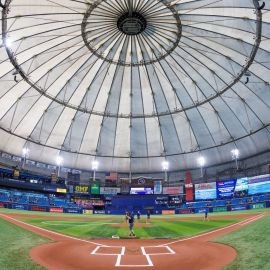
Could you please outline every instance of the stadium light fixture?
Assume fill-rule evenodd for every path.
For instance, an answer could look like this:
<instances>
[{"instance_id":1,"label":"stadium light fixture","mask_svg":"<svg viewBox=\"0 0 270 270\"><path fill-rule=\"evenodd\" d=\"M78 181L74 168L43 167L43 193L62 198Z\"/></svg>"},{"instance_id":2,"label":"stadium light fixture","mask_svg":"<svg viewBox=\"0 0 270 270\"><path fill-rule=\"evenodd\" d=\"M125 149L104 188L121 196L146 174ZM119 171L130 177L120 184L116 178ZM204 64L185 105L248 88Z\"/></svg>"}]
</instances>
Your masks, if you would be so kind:
<instances>
[{"instance_id":1,"label":"stadium light fixture","mask_svg":"<svg viewBox=\"0 0 270 270\"><path fill-rule=\"evenodd\" d=\"M25 146L22 150L22 153L23 157L27 157L29 154L29 149L26 147Z\"/></svg>"},{"instance_id":2,"label":"stadium light fixture","mask_svg":"<svg viewBox=\"0 0 270 270\"><path fill-rule=\"evenodd\" d=\"M56 160L57 168L58 166L57 171L57 175L59 178L60 174L60 169L63 163L63 158L61 156L57 156Z\"/></svg>"},{"instance_id":3,"label":"stadium light fixture","mask_svg":"<svg viewBox=\"0 0 270 270\"><path fill-rule=\"evenodd\" d=\"M168 174L167 174L169 167L169 162L165 160L165 161L162 162L162 168L164 172L164 177L166 183L168 179Z\"/></svg>"},{"instance_id":4,"label":"stadium light fixture","mask_svg":"<svg viewBox=\"0 0 270 270\"><path fill-rule=\"evenodd\" d=\"M164 171L167 171L169 168L169 162L167 161L163 161L162 163L162 167Z\"/></svg>"},{"instance_id":5,"label":"stadium light fixture","mask_svg":"<svg viewBox=\"0 0 270 270\"><path fill-rule=\"evenodd\" d=\"M22 168L23 170L26 162L26 160L29 156L29 148L25 147L22 149L23 164L22 162Z\"/></svg>"},{"instance_id":6,"label":"stadium light fixture","mask_svg":"<svg viewBox=\"0 0 270 270\"><path fill-rule=\"evenodd\" d=\"M57 156L56 161L57 166L61 166L63 163L63 158L61 156Z\"/></svg>"},{"instance_id":7,"label":"stadium light fixture","mask_svg":"<svg viewBox=\"0 0 270 270\"><path fill-rule=\"evenodd\" d=\"M95 161L92 161L92 165L93 175L93 181L95 181L96 173L97 168L98 170L99 162L97 160L93 160Z\"/></svg>"},{"instance_id":8,"label":"stadium light fixture","mask_svg":"<svg viewBox=\"0 0 270 270\"><path fill-rule=\"evenodd\" d=\"M236 148L232 150L231 149L232 159L235 160L236 166L236 170L238 170L238 160L240 153L238 149Z\"/></svg>"},{"instance_id":9,"label":"stadium light fixture","mask_svg":"<svg viewBox=\"0 0 270 270\"><path fill-rule=\"evenodd\" d=\"M201 178L203 175L203 168L206 162L205 158L202 156L200 156L197 161L201 169Z\"/></svg>"},{"instance_id":10,"label":"stadium light fixture","mask_svg":"<svg viewBox=\"0 0 270 270\"><path fill-rule=\"evenodd\" d=\"M10 38L6 38L4 43L7 48L11 47L12 43L12 42Z\"/></svg>"}]
</instances>

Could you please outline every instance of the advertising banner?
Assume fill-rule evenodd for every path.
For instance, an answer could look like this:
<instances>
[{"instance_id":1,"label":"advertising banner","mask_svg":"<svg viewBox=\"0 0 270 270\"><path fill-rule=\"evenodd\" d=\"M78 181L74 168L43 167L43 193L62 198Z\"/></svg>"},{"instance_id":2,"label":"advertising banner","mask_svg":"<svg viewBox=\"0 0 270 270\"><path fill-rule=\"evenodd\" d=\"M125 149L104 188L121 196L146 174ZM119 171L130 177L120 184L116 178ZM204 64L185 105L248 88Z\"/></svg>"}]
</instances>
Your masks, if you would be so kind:
<instances>
[{"instance_id":1,"label":"advertising banner","mask_svg":"<svg viewBox=\"0 0 270 270\"><path fill-rule=\"evenodd\" d=\"M162 215L174 215L175 214L175 210L162 210Z\"/></svg>"},{"instance_id":2,"label":"advertising banner","mask_svg":"<svg viewBox=\"0 0 270 270\"><path fill-rule=\"evenodd\" d=\"M193 213L192 209L182 209L178 212L181 214L192 214Z\"/></svg>"},{"instance_id":3,"label":"advertising banner","mask_svg":"<svg viewBox=\"0 0 270 270\"><path fill-rule=\"evenodd\" d=\"M94 194L99 195L100 193L100 185L97 181L96 183L92 183L91 186L91 194Z\"/></svg>"},{"instance_id":4,"label":"advertising banner","mask_svg":"<svg viewBox=\"0 0 270 270\"><path fill-rule=\"evenodd\" d=\"M73 189L74 193L81 194L89 194L89 186L75 185Z\"/></svg>"},{"instance_id":5,"label":"advertising banner","mask_svg":"<svg viewBox=\"0 0 270 270\"><path fill-rule=\"evenodd\" d=\"M106 187L100 187L100 194L109 195L118 195L116 194L120 193L120 188Z\"/></svg>"},{"instance_id":6,"label":"advertising banner","mask_svg":"<svg viewBox=\"0 0 270 270\"><path fill-rule=\"evenodd\" d=\"M93 214L93 210L89 210L85 209L83 210L83 214Z\"/></svg>"},{"instance_id":7,"label":"advertising banner","mask_svg":"<svg viewBox=\"0 0 270 270\"><path fill-rule=\"evenodd\" d=\"M56 173L52 173L51 176L51 183L55 184L57 181L57 174Z\"/></svg>"},{"instance_id":8,"label":"advertising banner","mask_svg":"<svg viewBox=\"0 0 270 270\"><path fill-rule=\"evenodd\" d=\"M105 210L94 210L93 213L96 214L105 214Z\"/></svg>"},{"instance_id":9,"label":"advertising banner","mask_svg":"<svg viewBox=\"0 0 270 270\"><path fill-rule=\"evenodd\" d=\"M2 203L0 203L0 208L4 208L6 206Z\"/></svg>"},{"instance_id":10,"label":"advertising banner","mask_svg":"<svg viewBox=\"0 0 270 270\"><path fill-rule=\"evenodd\" d=\"M246 210L247 209L247 205L239 205L237 206L233 206L231 207L231 211Z\"/></svg>"},{"instance_id":11,"label":"advertising banner","mask_svg":"<svg viewBox=\"0 0 270 270\"><path fill-rule=\"evenodd\" d=\"M195 209L195 213L205 213L206 211L206 209L197 209L199 208Z\"/></svg>"},{"instance_id":12,"label":"advertising banner","mask_svg":"<svg viewBox=\"0 0 270 270\"><path fill-rule=\"evenodd\" d=\"M227 211L227 207L214 207L213 210L213 212L226 212Z\"/></svg>"},{"instance_id":13,"label":"advertising banner","mask_svg":"<svg viewBox=\"0 0 270 270\"><path fill-rule=\"evenodd\" d=\"M28 210L28 206L26 205L16 204L12 204L12 209L27 210Z\"/></svg>"},{"instance_id":14,"label":"advertising banner","mask_svg":"<svg viewBox=\"0 0 270 270\"><path fill-rule=\"evenodd\" d=\"M246 177L244 178L238 178L236 182L235 191L235 192L239 191L243 191L248 190L248 178Z\"/></svg>"},{"instance_id":15,"label":"advertising banner","mask_svg":"<svg viewBox=\"0 0 270 270\"><path fill-rule=\"evenodd\" d=\"M226 180L216 181L216 184L217 198L229 198L233 197L235 189L236 183L236 179L232 179L230 180Z\"/></svg>"},{"instance_id":16,"label":"advertising banner","mask_svg":"<svg viewBox=\"0 0 270 270\"><path fill-rule=\"evenodd\" d=\"M265 174L267 175L263 175L254 177L249 177L248 180L248 194L251 195L263 193L268 192L270 192L270 176L269 174Z\"/></svg>"},{"instance_id":17,"label":"advertising banner","mask_svg":"<svg viewBox=\"0 0 270 270\"><path fill-rule=\"evenodd\" d=\"M176 187L163 187L163 194L169 194L174 195L179 194L183 194L183 186L180 186Z\"/></svg>"},{"instance_id":18,"label":"advertising banner","mask_svg":"<svg viewBox=\"0 0 270 270\"><path fill-rule=\"evenodd\" d=\"M195 199L197 200L212 199L216 199L217 194L216 191L216 182L209 182L211 183L207 183L195 184Z\"/></svg>"},{"instance_id":19,"label":"advertising banner","mask_svg":"<svg viewBox=\"0 0 270 270\"><path fill-rule=\"evenodd\" d=\"M162 181L154 181L154 194L161 194L162 192Z\"/></svg>"},{"instance_id":20,"label":"advertising banner","mask_svg":"<svg viewBox=\"0 0 270 270\"><path fill-rule=\"evenodd\" d=\"M251 209L256 209L265 208L266 206L266 204L264 203L259 203L251 205Z\"/></svg>"},{"instance_id":21,"label":"advertising banner","mask_svg":"<svg viewBox=\"0 0 270 270\"><path fill-rule=\"evenodd\" d=\"M55 213L63 213L63 208L50 208L50 212Z\"/></svg>"},{"instance_id":22,"label":"advertising banner","mask_svg":"<svg viewBox=\"0 0 270 270\"><path fill-rule=\"evenodd\" d=\"M185 174L185 189L186 201L193 201L194 199L194 194L193 190L192 177L190 171L186 171Z\"/></svg>"},{"instance_id":23,"label":"advertising banner","mask_svg":"<svg viewBox=\"0 0 270 270\"><path fill-rule=\"evenodd\" d=\"M56 188L56 192L59 193L67 193L67 190L62 188Z\"/></svg>"},{"instance_id":24,"label":"advertising banner","mask_svg":"<svg viewBox=\"0 0 270 270\"><path fill-rule=\"evenodd\" d=\"M44 186L43 189L44 191L55 192L56 192L56 187L47 185L48 186Z\"/></svg>"},{"instance_id":25,"label":"advertising banner","mask_svg":"<svg viewBox=\"0 0 270 270\"><path fill-rule=\"evenodd\" d=\"M30 206L30 210L33 211L37 211L46 212L47 210L47 208L46 207L34 206Z\"/></svg>"},{"instance_id":26,"label":"advertising banner","mask_svg":"<svg viewBox=\"0 0 270 270\"><path fill-rule=\"evenodd\" d=\"M80 214L81 212L81 210L79 209L65 208L65 213L69 213Z\"/></svg>"}]
</instances>

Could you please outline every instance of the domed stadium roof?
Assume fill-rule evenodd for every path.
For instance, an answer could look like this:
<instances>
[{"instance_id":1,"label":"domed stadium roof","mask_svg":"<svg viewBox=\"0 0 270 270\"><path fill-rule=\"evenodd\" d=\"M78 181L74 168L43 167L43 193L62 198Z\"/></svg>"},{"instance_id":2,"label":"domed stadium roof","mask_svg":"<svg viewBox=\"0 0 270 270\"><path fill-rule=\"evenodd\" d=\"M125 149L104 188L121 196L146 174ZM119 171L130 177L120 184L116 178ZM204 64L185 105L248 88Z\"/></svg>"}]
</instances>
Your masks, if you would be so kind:
<instances>
[{"instance_id":1,"label":"domed stadium roof","mask_svg":"<svg viewBox=\"0 0 270 270\"><path fill-rule=\"evenodd\" d=\"M93 159L100 161L100 170L111 170L139 172L160 171L162 160L170 161L170 171L197 167L197 158L202 155L207 159L207 165L220 164L231 160L231 149L238 148L243 158L268 150L270 141L270 39L270 22L269 1L249 0L185 0L173 1L141 0L2 0L2 44L0 52L0 150L20 156L26 145L30 150L30 159L53 164L57 155L64 157L64 166L90 170Z\"/></svg>"}]
</instances>

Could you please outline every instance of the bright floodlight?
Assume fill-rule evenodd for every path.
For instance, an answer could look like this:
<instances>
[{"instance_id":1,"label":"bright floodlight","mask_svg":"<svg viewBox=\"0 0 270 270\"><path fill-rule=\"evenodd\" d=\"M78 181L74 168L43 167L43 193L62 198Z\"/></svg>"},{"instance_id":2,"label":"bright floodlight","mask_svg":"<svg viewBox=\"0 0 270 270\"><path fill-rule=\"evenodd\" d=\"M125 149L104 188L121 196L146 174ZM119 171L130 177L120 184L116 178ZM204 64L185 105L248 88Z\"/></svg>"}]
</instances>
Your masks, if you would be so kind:
<instances>
[{"instance_id":1,"label":"bright floodlight","mask_svg":"<svg viewBox=\"0 0 270 270\"><path fill-rule=\"evenodd\" d=\"M205 159L202 155L201 157L199 157L197 161L199 162L197 163L201 166L199 167L203 167L205 164Z\"/></svg>"},{"instance_id":2,"label":"bright floodlight","mask_svg":"<svg viewBox=\"0 0 270 270\"><path fill-rule=\"evenodd\" d=\"M26 157L29 153L29 149L26 147L24 147L22 151L23 157Z\"/></svg>"},{"instance_id":3,"label":"bright floodlight","mask_svg":"<svg viewBox=\"0 0 270 270\"><path fill-rule=\"evenodd\" d=\"M164 171L167 171L169 168L169 162L167 161L163 161L162 163L162 167Z\"/></svg>"},{"instance_id":4,"label":"bright floodlight","mask_svg":"<svg viewBox=\"0 0 270 270\"><path fill-rule=\"evenodd\" d=\"M93 161L92 162L92 170L94 170L94 171L98 169L99 163L99 162L95 160Z\"/></svg>"},{"instance_id":5,"label":"bright floodlight","mask_svg":"<svg viewBox=\"0 0 270 270\"><path fill-rule=\"evenodd\" d=\"M236 159L239 157L239 150L238 149L234 149L230 152L232 153L232 157Z\"/></svg>"},{"instance_id":6,"label":"bright floodlight","mask_svg":"<svg viewBox=\"0 0 270 270\"><path fill-rule=\"evenodd\" d=\"M10 38L6 38L5 42L5 46L8 47L10 47L12 44L12 42Z\"/></svg>"},{"instance_id":7,"label":"bright floodlight","mask_svg":"<svg viewBox=\"0 0 270 270\"><path fill-rule=\"evenodd\" d=\"M61 166L63 162L63 158L61 156L57 156L56 160L56 164L59 166Z\"/></svg>"}]
</instances>

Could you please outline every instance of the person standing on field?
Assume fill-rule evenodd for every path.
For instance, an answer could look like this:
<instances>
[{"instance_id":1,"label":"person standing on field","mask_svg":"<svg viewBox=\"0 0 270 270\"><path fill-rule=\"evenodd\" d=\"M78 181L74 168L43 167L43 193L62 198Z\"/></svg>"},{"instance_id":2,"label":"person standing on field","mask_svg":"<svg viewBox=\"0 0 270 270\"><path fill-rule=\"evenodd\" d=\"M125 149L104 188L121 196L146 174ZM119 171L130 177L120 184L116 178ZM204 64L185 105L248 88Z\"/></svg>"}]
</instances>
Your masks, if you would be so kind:
<instances>
[{"instance_id":1,"label":"person standing on field","mask_svg":"<svg viewBox=\"0 0 270 270\"><path fill-rule=\"evenodd\" d=\"M129 236L132 237L136 237L136 236L133 229L134 227L134 215L132 212L129 216L129 229L130 231Z\"/></svg>"}]
</instances>

